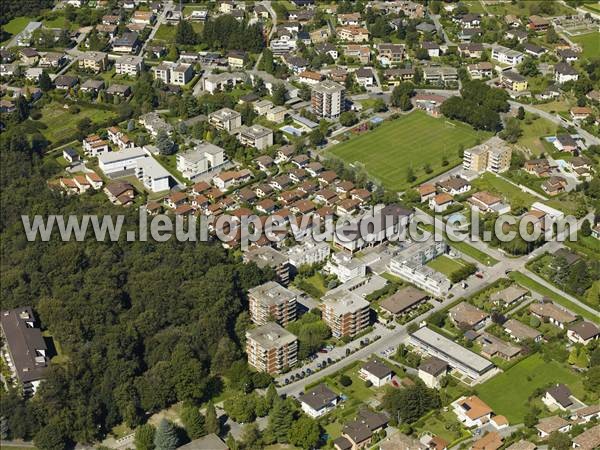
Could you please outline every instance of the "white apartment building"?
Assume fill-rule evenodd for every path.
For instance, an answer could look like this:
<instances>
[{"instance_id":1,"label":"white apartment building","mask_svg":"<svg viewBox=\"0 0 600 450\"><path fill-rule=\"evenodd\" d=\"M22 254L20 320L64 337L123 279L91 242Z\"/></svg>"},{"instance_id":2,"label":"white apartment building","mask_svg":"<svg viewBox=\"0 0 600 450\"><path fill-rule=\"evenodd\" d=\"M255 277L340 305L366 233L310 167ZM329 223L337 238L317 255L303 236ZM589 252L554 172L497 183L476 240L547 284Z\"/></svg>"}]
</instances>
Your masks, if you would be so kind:
<instances>
[{"instance_id":1,"label":"white apartment building","mask_svg":"<svg viewBox=\"0 0 600 450\"><path fill-rule=\"evenodd\" d=\"M326 80L319 83L312 88L311 95L311 104L313 112L319 117L330 118L337 118L344 111L345 97L345 88L340 84L330 80Z\"/></svg>"},{"instance_id":2,"label":"white apartment building","mask_svg":"<svg viewBox=\"0 0 600 450\"><path fill-rule=\"evenodd\" d=\"M97 135L91 135L82 140L82 146L85 154L92 157L96 157L103 154L108 153L110 150L108 142L102 139Z\"/></svg>"},{"instance_id":3,"label":"white apartment building","mask_svg":"<svg viewBox=\"0 0 600 450\"><path fill-rule=\"evenodd\" d=\"M523 53L515 50L510 49L506 47L498 45L494 45L492 48L492 52L491 57L498 62L512 66L515 66L519 64L523 61L524 57Z\"/></svg>"},{"instance_id":4,"label":"white apartment building","mask_svg":"<svg viewBox=\"0 0 600 450\"><path fill-rule=\"evenodd\" d=\"M275 375L283 372L297 363L298 342L296 336L286 330L275 322L270 322L255 328L251 329L246 332L246 351L249 365L260 372L264 372Z\"/></svg>"},{"instance_id":5,"label":"white apartment building","mask_svg":"<svg viewBox=\"0 0 600 450\"><path fill-rule=\"evenodd\" d=\"M152 72L155 79L159 79L166 84L178 85L182 86L190 82L193 77L193 69L191 64L185 63L175 63L166 61L162 61L159 65L152 68Z\"/></svg>"},{"instance_id":6,"label":"white apartment building","mask_svg":"<svg viewBox=\"0 0 600 450\"><path fill-rule=\"evenodd\" d=\"M218 168L225 163L224 149L220 147L207 142L202 142L193 149L176 155L177 170L181 172L186 178L193 179L211 170Z\"/></svg>"},{"instance_id":7,"label":"white apartment building","mask_svg":"<svg viewBox=\"0 0 600 450\"><path fill-rule=\"evenodd\" d=\"M448 248L445 242L441 241L430 244L422 243L424 244L415 243L411 245L397 256L392 259L388 265L388 271L392 274L400 277L435 296L441 297L445 295L451 287L451 283L446 276L426 266L426 263L441 255L446 253Z\"/></svg>"},{"instance_id":8,"label":"white apartment building","mask_svg":"<svg viewBox=\"0 0 600 450\"><path fill-rule=\"evenodd\" d=\"M273 132L272 130L261 125L256 124L249 127L242 127L237 137L238 141L243 145L255 147L259 150L262 150L273 145Z\"/></svg>"},{"instance_id":9,"label":"white apartment building","mask_svg":"<svg viewBox=\"0 0 600 450\"><path fill-rule=\"evenodd\" d=\"M139 181L141 181L145 188L153 192L169 191L170 187L170 182L171 174L160 164L152 157L148 155L148 157L136 160L136 165L135 174Z\"/></svg>"},{"instance_id":10,"label":"white apartment building","mask_svg":"<svg viewBox=\"0 0 600 450\"><path fill-rule=\"evenodd\" d=\"M357 277L361 277L366 275L366 265L361 261L345 253L339 252L341 253L335 253L327 263L323 269L327 272L336 275L340 282L345 283L345 282Z\"/></svg>"},{"instance_id":11,"label":"white apartment building","mask_svg":"<svg viewBox=\"0 0 600 450\"><path fill-rule=\"evenodd\" d=\"M229 108L223 108L219 110L209 114L208 119L208 123L216 128L220 130L224 130L230 132L235 129L240 128L242 124L241 114L236 111Z\"/></svg>"},{"instance_id":12,"label":"white apartment building","mask_svg":"<svg viewBox=\"0 0 600 450\"><path fill-rule=\"evenodd\" d=\"M98 156L99 168L107 175L123 171L135 170L137 167L137 160L145 158L149 155L142 148L136 147L135 148L127 149L116 152L111 152Z\"/></svg>"},{"instance_id":13,"label":"white apartment building","mask_svg":"<svg viewBox=\"0 0 600 450\"><path fill-rule=\"evenodd\" d=\"M115 68L116 74L123 75L128 75L134 77L138 75L141 71L143 62L143 58L141 56L129 55L123 55L118 58L115 62Z\"/></svg>"},{"instance_id":14,"label":"white apartment building","mask_svg":"<svg viewBox=\"0 0 600 450\"><path fill-rule=\"evenodd\" d=\"M293 247L288 251L288 255L290 264L297 268L303 265L309 265L318 264L326 261L330 254L331 249L327 242L319 242L315 243L311 242L306 242L301 245L297 245Z\"/></svg>"}]
</instances>

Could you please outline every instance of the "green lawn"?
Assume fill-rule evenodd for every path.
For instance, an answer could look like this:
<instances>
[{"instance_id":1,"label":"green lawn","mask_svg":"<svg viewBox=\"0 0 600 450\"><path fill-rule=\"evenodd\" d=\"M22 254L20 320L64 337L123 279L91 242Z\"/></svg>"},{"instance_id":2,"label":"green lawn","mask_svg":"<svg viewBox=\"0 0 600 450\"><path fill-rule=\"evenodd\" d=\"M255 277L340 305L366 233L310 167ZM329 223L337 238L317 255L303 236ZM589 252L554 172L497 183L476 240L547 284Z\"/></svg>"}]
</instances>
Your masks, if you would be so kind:
<instances>
[{"instance_id":1,"label":"green lawn","mask_svg":"<svg viewBox=\"0 0 600 450\"><path fill-rule=\"evenodd\" d=\"M583 50L583 57L588 58L600 57L600 32L594 32L590 33L571 37L570 39L575 42L582 46Z\"/></svg>"},{"instance_id":2,"label":"green lawn","mask_svg":"<svg viewBox=\"0 0 600 450\"><path fill-rule=\"evenodd\" d=\"M448 277L449 277L455 272L461 269L464 266L460 260L456 260L444 255L441 255L427 263L427 266L437 271L442 273Z\"/></svg>"},{"instance_id":3,"label":"green lawn","mask_svg":"<svg viewBox=\"0 0 600 450\"><path fill-rule=\"evenodd\" d=\"M51 142L55 142L62 139L76 131L77 122L85 117L90 118L94 123L98 123L112 117L116 117L115 113L111 111L100 109L95 109L88 107L80 106L80 112L76 114L72 114L57 103L51 103L44 106L42 110L42 118L39 120L48 127L41 131L44 136Z\"/></svg>"},{"instance_id":4,"label":"green lawn","mask_svg":"<svg viewBox=\"0 0 600 450\"><path fill-rule=\"evenodd\" d=\"M424 432L428 432L445 440L449 443L452 443L460 439L470 436L470 432L459 422L455 414L451 411L442 412L434 411L432 413L427 415L415 423L414 427L419 433Z\"/></svg>"},{"instance_id":5,"label":"green lawn","mask_svg":"<svg viewBox=\"0 0 600 450\"><path fill-rule=\"evenodd\" d=\"M517 142L517 145L523 146L529 149L533 152L534 156L538 156L545 151L544 145L541 141L542 137L554 134L556 130L556 125L551 122L536 115L527 113L525 120L520 121L523 133Z\"/></svg>"},{"instance_id":6,"label":"green lawn","mask_svg":"<svg viewBox=\"0 0 600 450\"><path fill-rule=\"evenodd\" d=\"M532 203L541 200L536 197L526 192L521 191L518 187L514 186L503 178L488 172L486 172L471 183L478 191L488 191L502 197L510 204L516 201L525 206L530 207Z\"/></svg>"},{"instance_id":7,"label":"green lawn","mask_svg":"<svg viewBox=\"0 0 600 450\"><path fill-rule=\"evenodd\" d=\"M503 373L495 377L476 388L477 395L493 409L496 414L505 415L511 424L522 423L523 419L530 407L528 397L537 389L552 383L563 383L567 385L576 397L582 398L584 393L581 377L556 361L546 363L539 354L535 354L518 363Z\"/></svg>"},{"instance_id":8,"label":"green lawn","mask_svg":"<svg viewBox=\"0 0 600 450\"><path fill-rule=\"evenodd\" d=\"M499 261L492 257L488 255L484 252L470 245L466 241L460 242L455 242L449 241L449 245L454 248L458 250L458 251L475 259L481 263L487 266L493 266L499 262Z\"/></svg>"},{"instance_id":9,"label":"green lawn","mask_svg":"<svg viewBox=\"0 0 600 450\"><path fill-rule=\"evenodd\" d=\"M155 40L160 40L168 42L174 42L176 30L176 26L165 24L161 24L154 37Z\"/></svg>"},{"instance_id":10,"label":"green lawn","mask_svg":"<svg viewBox=\"0 0 600 450\"><path fill-rule=\"evenodd\" d=\"M525 275L519 272L511 272L510 277L523 287L531 290L550 298L555 302L570 310L574 313L599 324L600 322L596 314L591 313L575 304L563 296L556 293L552 290L542 285Z\"/></svg>"},{"instance_id":11,"label":"green lawn","mask_svg":"<svg viewBox=\"0 0 600 450\"><path fill-rule=\"evenodd\" d=\"M19 16L21 17L16 17L1 27L3 28L1 29L10 34L9 38L5 42L11 39L15 35L19 33L26 27L29 22L33 20L33 19L29 17Z\"/></svg>"},{"instance_id":12,"label":"green lawn","mask_svg":"<svg viewBox=\"0 0 600 450\"><path fill-rule=\"evenodd\" d=\"M434 118L421 111L416 111L398 119L386 122L376 129L342 143L331 148L330 153L339 157L349 163L361 162L371 176L377 179L387 188L393 190L401 190L420 183L461 163L458 152L460 146L467 148L475 145L477 140L485 140L491 134L476 131L466 124L449 121L443 118ZM411 166L417 179L412 183L407 180L407 171ZM426 173L423 166L428 163L431 167L431 173ZM448 166L441 165L444 155L448 161Z\"/></svg>"}]
</instances>

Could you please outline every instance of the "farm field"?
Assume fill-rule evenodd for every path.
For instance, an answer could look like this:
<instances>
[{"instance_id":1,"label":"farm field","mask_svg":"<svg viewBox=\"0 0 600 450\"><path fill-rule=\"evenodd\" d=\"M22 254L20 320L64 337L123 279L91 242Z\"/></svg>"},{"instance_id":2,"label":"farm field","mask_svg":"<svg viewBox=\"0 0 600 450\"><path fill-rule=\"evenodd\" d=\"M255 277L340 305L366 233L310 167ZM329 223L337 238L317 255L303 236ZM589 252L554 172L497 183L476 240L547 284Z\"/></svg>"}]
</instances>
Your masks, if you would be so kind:
<instances>
[{"instance_id":1,"label":"farm field","mask_svg":"<svg viewBox=\"0 0 600 450\"><path fill-rule=\"evenodd\" d=\"M527 399L537 389L553 383L563 383L567 385L576 397L582 398L584 391L582 384L581 377L556 361L545 362L539 354L535 354L518 363L503 373L482 384L476 390L479 397L491 407L496 414L505 415L511 424L522 423L524 417L530 409L530 405Z\"/></svg>"},{"instance_id":2,"label":"farm field","mask_svg":"<svg viewBox=\"0 0 600 450\"><path fill-rule=\"evenodd\" d=\"M571 40L581 45L583 50L583 56L586 58L592 58L600 56L600 46L597 44L600 40L600 32L589 33L570 37Z\"/></svg>"},{"instance_id":3,"label":"farm field","mask_svg":"<svg viewBox=\"0 0 600 450\"><path fill-rule=\"evenodd\" d=\"M478 140L482 141L490 137L491 133L475 131L469 126L461 123L449 121L443 118L434 118L421 111L415 111L396 120L385 122L377 129L332 147L329 152L351 164L357 162L363 163L369 175L381 182L387 189L399 191L420 183L450 169L460 163L458 152L460 146L467 148L475 145ZM407 181L407 170L411 166L417 179L412 182ZM428 163L432 169L431 173L426 173L423 166ZM448 165L442 166L443 157L447 157Z\"/></svg>"},{"instance_id":4,"label":"farm field","mask_svg":"<svg viewBox=\"0 0 600 450\"><path fill-rule=\"evenodd\" d=\"M94 123L98 123L107 119L115 116L115 112L99 109L93 109L84 107L80 107L80 112L76 114L72 114L67 110L63 109L58 103L50 103L42 108L42 118L39 120L48 127L40 132L51 142L55 142L65 138L76 131L77 122L85 117L90 118Z\"/></svg>"},{"instance_id":5,"label":"farm field","mask_svg":"<svg viewBox=\"0 0 600 450\"><path fill-rule=\"evenodd\" d=\"M528 193L521 191L519 188L511 184L506 180L491 173L487 172L472 182L472 185L480 191L487 191L505 198L508 203L512 205L513 202L518 202L525 206L530 207L532 203L541 200Z\"/></svg>"}]
</instances>

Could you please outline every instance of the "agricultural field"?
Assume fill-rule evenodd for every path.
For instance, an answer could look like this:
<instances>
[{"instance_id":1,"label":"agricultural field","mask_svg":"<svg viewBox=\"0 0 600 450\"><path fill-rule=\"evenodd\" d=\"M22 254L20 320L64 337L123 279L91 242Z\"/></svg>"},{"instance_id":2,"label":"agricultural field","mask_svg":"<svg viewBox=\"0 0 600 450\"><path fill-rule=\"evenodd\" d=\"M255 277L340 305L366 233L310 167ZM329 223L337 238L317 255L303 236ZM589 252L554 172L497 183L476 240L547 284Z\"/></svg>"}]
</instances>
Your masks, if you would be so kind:
<instances>
[{"instance_id":1,"label":"agricultural field","mask_svg":"<svg viewBox=\"0 0 600 450\"><path fill-rule=\"evenodd\" d=\"M466 124L450 121L443 118L434 118L421 111L416 111L397 119L383 123L379 128L331 148L329 152L351 164L357 162L363 163L369 175L381 182L387 189L399 191L421 183L461 163L458 151L460 147L468 148L489 137L490 133L476 131ZM407 179L407 171L411 167L417 179L411 183ZM424 168L428 163L432 171L427 174ZM448 165L441 164L445 156Z\"/></svg>"},{"instance_id":2,"label":"agricultural field","mask_svg":"<svg viewBox=\"0 0 600 450\"><path fill-rule=\"evenodd\" d=\"M582 47L583 51L582 53L585 58L589 58L600 57L600 32L589 33L570 37L571 40L577 43Z\"/></svg>"},{"instance_id":3,"label":"agricultural field","mask_svg":"<svg viewBox=\"0 0 600 450\"><path fill-rule=\"evenodd\" d=\"M93 109L88 107L80 106L80 110L77 114L73 114L56 103L50 103L42 108L42 117L39 121L48 127L40 131L52 143L59 141L70 135L76 131L77 122L83 118L88 117L95 123L99 123L112 117L116 117L116 114L112 111L100 109Z\"/></svg>"},{"instance_id":4,"label":"agricultural field","mask_svg":"<svg viewBox=\"0 0 600 450\"><path fill-rule=\"evenodd\" d=\"M528 398L535 390L553 383L563 383L567 385L576 397L582 398L584 393L581 377L556 361L545 362L540 354L535 354L518 363L503 373L482 384L476 390L479 397L491 407L496 414L505 415L511 424L522 423L524 417L530 409Z\"/></svg>"}]
</instances>

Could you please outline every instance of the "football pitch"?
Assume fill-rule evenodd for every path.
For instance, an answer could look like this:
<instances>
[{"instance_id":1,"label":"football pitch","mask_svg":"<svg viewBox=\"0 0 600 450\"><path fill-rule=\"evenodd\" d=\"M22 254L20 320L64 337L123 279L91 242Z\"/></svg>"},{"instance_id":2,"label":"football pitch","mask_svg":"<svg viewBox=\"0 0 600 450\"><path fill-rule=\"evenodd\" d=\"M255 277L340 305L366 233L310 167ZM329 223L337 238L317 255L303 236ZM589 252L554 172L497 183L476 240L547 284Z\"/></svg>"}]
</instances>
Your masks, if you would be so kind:
<instances>
[{"instance_id":1,"label":"football pitch","mask_svg":"<svg viewBox=\"0 0 600 450\"><path fill-rule=\"evenodd\" d=\"M397 119L385 122L378 128L332 147L329 152L350 164L359 163L363 164L370 176L389 190L400 191L424 181L446 171L460 163L459 148L469 148L476 144L478 138L482 142L491 136L491 133L477 131L468 125L443 118L434 118L421 111L415 111ZM407 181L407 170L411 166L416 179L412 182ZM442 165L445 157L448 164Z\"/></svg>"}]
</instances>

